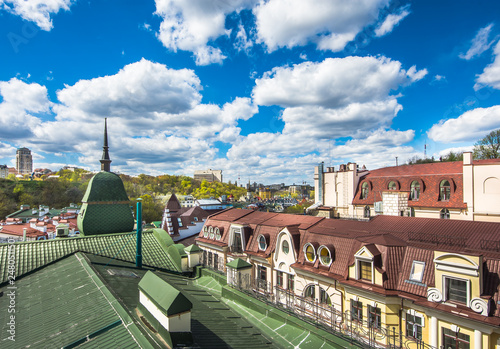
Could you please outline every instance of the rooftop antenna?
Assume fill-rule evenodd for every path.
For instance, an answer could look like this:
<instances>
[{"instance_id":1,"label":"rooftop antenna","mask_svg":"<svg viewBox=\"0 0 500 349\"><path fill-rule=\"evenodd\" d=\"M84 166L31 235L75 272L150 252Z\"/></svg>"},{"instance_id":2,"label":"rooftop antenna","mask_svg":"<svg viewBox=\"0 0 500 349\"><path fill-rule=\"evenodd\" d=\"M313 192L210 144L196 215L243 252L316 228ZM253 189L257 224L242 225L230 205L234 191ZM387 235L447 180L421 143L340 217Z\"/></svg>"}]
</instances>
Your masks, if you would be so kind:
<instances>
[{"instance_id":1,"label":"rooftop antenna","mask_svg":"<svg viewBox=\"0 0 500 349\"><path fill-rule=\"evenodd\" d=\"M396 166L398 166L398 158L396 155L395 159L396 157Z\"/></svg>"},{"instance_id":2,"label":"rooftop antenna","mask_svg":"<svg viewBox=\"0 0 500 349\"><path fill-rule=\"evenodd\" d=\"M426 158L426 142L425 140L424 147L424 158Z\"/></svg>"}]
</instances>

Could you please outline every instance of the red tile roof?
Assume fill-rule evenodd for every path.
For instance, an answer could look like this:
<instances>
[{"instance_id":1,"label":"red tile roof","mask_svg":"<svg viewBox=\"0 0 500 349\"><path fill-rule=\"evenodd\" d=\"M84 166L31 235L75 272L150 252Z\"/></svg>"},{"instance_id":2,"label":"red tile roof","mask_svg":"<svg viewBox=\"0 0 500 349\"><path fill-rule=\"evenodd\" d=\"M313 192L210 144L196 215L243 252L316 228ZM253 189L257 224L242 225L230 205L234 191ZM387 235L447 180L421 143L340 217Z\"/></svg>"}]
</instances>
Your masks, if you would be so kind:
<instances>
[{"instance_id":1,"label":"red tile roof","mask_svg":"<svg viewBox=\"0 0 500 349\"><path fill-rule=\"evenodd\" d=\"M408 200L409 207L427 207L450 208L465 209L466 205L463 201L463 164L460 160L456 162L441 162L424 164L396 166L383 168L371 171L360 179L356 192L352 202L355 205L372 205L376 202L382 200L382 192L388 191L388 185L390 181L395 181L399 184L397 191L407 192L409 198L411 187L411 183L416 180L420 182L420 196L418 200ZM449 180L451 187L451 196L449 200L444 201L440 200L439 185L443 179ZM369 193L365 199L361 199L361 187L365 182L369 183Z\"/></svg>"}]
</instances>

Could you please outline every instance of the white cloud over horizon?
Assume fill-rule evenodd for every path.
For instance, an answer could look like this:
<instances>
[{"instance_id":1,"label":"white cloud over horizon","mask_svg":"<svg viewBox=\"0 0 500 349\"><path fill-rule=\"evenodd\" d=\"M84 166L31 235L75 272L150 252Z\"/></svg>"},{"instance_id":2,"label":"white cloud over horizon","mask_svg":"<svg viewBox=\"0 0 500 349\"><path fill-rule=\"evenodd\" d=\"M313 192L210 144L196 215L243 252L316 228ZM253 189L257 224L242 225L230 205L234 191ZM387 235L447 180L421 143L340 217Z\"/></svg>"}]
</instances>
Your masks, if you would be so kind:
<instances>
[{"instance_id":1,"label":"white cloud over horizon","mask_svg":"<svg viewBox=\"0 0 500 349\"><path fill-rule=\"evenodd\" d=\"M478 108L467 111L455 119L442 120L438 123L432 126L430 130L427 133L429 138L437 142L448 143L468 141L477 141L493 130L500 128L500 105L496 105L488 108Z\"/></svg>"}]
</instances>

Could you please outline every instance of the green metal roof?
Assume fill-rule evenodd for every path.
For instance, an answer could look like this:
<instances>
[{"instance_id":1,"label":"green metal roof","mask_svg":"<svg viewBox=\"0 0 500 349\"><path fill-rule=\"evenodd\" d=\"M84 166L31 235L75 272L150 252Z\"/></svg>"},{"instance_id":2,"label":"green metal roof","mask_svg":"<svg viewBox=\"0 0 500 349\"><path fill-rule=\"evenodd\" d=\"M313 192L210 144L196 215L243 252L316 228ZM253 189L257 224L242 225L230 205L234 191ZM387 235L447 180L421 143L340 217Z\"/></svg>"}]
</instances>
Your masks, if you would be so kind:
<instances>
[{"instance_id":1,"label":"green metal roof","mask_svg":"<svg viewBox=\"0 0 500 349\"><path fill-rule=\"evenodd\" d=\"M86 235L110 234L122 232L131 232L134 228L134 218L129 204L91 204L83 203L81 211L77 218L77 223L80 233Z\"/></svg>"},{"instance_id":2,"label":"green metal roof","mask_svg":"<svg viewBox=\"0 0 500 349\"><path fill-rule=\"evenodd\" d=\"M249 263L240 258L237 258L230 262L225 265L234 269L243 269L248 268L253 266Z\"/></svg>"},{"instance_id":3,"label":"green metal roof","mask_svg":"<svg viewBox=\"0 0 500 349\"><path fill-rule=\"evenodd\" d=\"M15 279L15 318L16 326L15 341L8 340L5 335L1 336L0 344L1 348L21 348L25 347L42 348L59 348L68 346L72 344L76 347L94 348L117 347L115 343L120 343L119 348L148 348L152 347L144 336L135 328L136 326L124 308L120 305L88 264L85 257L81 254L75 254L21 279ZM7 334L10 313L3 310L0 314L0 328L3 334ZM8 309L9 297L0 297L0 309ZM110 346L104 346L111 340L115 342ZM10 291L4 289L5 294Z\"/></svg>"},{"instance_id":4,"label":"green metal roof","mask_svg":"<svg viewBox=\"0 0 500 349\"><path fill-rule=\"evenodd\" d=\"M167 315L174 315L191 310L192 304L182 293L163 280L152 272L148 271L141 280L138 285L140 290L161 310Z\"/></svg>"},{"instance_id":5,"label":"green metal roof","mask_svg":"<svg viewBox=\"0 0 500 349\"><path fill-rule=\"evenodd\" d=\"M81 202L103 202L124 201L128 201L129 199L127 195L121 178L117 175L111 172L101 171L95 175L89 182L86 192Z\"/></svg>"},{"instance_id":6,"label":"green metal roof","mask_svg":"<svg viewBox=\"0 0 500 349\"><path fill-rule=\"evenodd\" d=\"M16 269L16 278L20 276L79 251L135 263L136 252L136 233L123 233L118 234L77 237L40 241L18 242L14 244L0 244L0 285L8 280L8 269L9 247L12 254ZM142 244L143 265L177 272L181 272L181 260L176 247L173 248L175 255L171 256L164 242L159 242L153 233L143 231ZM157 232L158 237L167 232Z\"/></svg>"},{"instance_id":7,"label":"green metal roof","mask_svg":"<svg viewBox=\"0 0 500 349\"><path fill-rule=\"evenodd\" d=\"M202 251L202 249L198 246L195 244L193 244L189 246L184 249L185 252L189 252L190 253Z\"/></svg>"}]
</instances>

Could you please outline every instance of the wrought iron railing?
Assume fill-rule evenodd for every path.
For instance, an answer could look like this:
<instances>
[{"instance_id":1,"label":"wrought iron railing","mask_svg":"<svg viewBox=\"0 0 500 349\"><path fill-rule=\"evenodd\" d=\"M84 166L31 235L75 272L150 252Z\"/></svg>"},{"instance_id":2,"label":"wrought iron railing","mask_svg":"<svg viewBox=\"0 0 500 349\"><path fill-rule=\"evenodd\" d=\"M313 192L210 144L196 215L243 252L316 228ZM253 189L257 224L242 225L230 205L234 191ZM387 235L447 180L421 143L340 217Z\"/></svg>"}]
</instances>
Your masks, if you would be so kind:
<instances>
[{"instance_id":1,"label":"wrought iron railing","mask_svg":"<svg viewBox=\"0 0 500 349\"><path fill-rule=\"evenodd\" d=\"M380 322L376 323L367 319L356 320L349 310L342 312L331 305L319 302L315 299L296 295L292 292L277 286L273 287L271 283L264 280L252 278L249 274L245 274L229 269L228 284L238 290L296 317L317 327L332 333L362 347L369 348L406 349L438 349L419 339L407 336L398 328L386 325Z\"/></svg>"},{"instance_id":2,"label":"wrought iron railing","mask_svg":"<svg viewBox=\"0 0 500 349\"><path fill-rule=\"evenodd\" d=\"M206 252L201 255L200 262L200 264L209 269L216 271L216 272L224 274L226 270L223 258L219 258L217 254L204 251Z\"/></svg>"}]
</instances>

